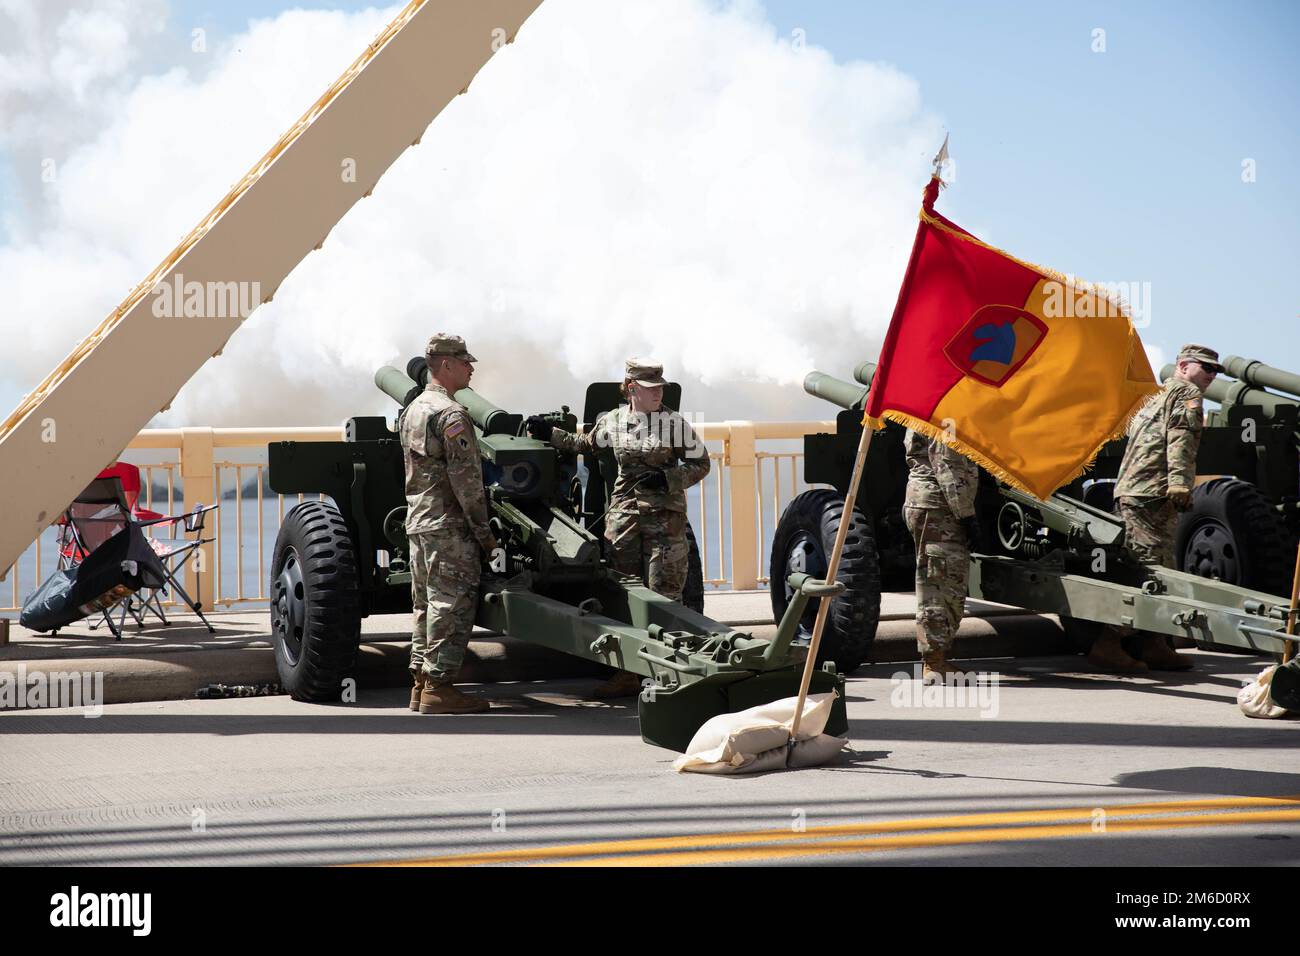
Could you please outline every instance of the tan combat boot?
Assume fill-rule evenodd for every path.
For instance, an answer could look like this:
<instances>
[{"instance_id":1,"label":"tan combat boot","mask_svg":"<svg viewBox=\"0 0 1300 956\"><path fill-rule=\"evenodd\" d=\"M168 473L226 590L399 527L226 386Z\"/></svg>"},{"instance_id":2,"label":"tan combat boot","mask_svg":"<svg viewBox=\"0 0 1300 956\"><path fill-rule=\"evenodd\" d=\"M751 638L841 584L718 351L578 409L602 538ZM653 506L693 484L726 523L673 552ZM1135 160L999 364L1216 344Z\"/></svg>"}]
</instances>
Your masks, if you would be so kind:
<instances>
[{"instance_id":1,"label":"tan combat boot","mask_svg":"<svg viewBox=\"0 0 1300 956\"><path fill-rule=\"evenodd\" d=\"M437 681L427 678L420 693L418 710L420 714L469 714L487 712L490 708L490 703L485 699L470 697L461 693L449 680Z\"/></svg>"},{"instance_id":2,"label":"tan combat boot","mask_svg":"<svg viewBox=\"0 0 1300 956\"><path fill-rule=\"evenodd\" d=\"M962 669L946 660L947 651L940 649L923 652L922 656L923 666L922 679L923 683L943 682L948 674L959 675L963 673Z\"/></svg>"},{"instance_id":3,"label":"tan combat boot","mask_svg":"<svg viewBox=\"0 0 1300 956\"><path fill-rule=\"evenodd\" d=\"M1121 642L1123 635L1109 628L1103 634L1095 639L1088 655L1088 662L1101 671L1112 673L1144 673L1148 671L1147 664L1130 656L1124 649Z\"/></svg>"},{"instance_id":4,"label":"tan combat boot","mask_svg":"<svg viewBox=\"0 0 1300 956\"><path fill-rule=\"evenodd\" d=\"M628 671L618 671L609 679L595 688L592 692L592 696L597 699L613 699L638 695L642 689L641 676Z\"/></svg>"},{"instance_id":5,"label":"tan combat boot","mask_svg":"<svg viewBox=\"0 0 1300 956\"><path fill-rule=\"evenodd\" d=\"M417 671L412 674L414 684L411 692L410 701L410 710L415 711L419 711L421 693L425 682L425 676L422 671Z\"/></svg>"},{"instance_id":6,"label":"tan combat boot","mask_svg":"<svg viewBox=\"0 0 1300 956\"><path fill-rule=\"evenodd\" d=\"M1185 671L1193 668L1193 662L1190 658L1179 654L1171 648L1165 636L1156 634L1143 634L1141 638L1141 646L1139 652L1141 661L1152 670L1169 671Z\"/></svg>"}]
</instances>

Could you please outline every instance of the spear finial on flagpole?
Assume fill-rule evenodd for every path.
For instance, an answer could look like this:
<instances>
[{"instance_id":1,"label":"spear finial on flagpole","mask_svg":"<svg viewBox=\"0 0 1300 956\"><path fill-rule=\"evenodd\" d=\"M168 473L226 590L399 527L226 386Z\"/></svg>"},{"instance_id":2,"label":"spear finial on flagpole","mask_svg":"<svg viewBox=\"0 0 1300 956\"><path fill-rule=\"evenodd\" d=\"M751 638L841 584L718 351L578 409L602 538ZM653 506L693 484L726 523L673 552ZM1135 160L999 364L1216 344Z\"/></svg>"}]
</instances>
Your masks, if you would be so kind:
<instances>
[{"instance_id":1,"label":"spear finial on flagpole","mask_svg":"<svg viewBox=\"0 0 1300 956\"><path fill-rule=\"evenodd\" d=\"M943 143L940 149L933 159L933 176L939 180L941 185L946 186L941 175L943 168L949 161L948 144L950 135L946 133Z\"/></svg>"}]
</instances>

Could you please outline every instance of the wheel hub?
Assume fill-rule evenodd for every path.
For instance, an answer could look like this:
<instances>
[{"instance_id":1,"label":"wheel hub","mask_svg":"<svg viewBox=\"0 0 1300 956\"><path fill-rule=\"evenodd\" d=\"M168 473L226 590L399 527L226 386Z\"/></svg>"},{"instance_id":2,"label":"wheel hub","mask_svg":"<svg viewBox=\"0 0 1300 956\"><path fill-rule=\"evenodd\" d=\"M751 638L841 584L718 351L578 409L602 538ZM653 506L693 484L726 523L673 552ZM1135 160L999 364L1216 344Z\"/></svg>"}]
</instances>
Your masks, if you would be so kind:
<instances>
[{"instance_id":1,"label":"wheel hub","mask_svg":"<svg viewBox=\"0 0 1300 956\"><path fill-rule=\"evenodd\" d=\"M805 573L818 580L825 580L827 565L821 550L815 542L811 534L805 531L801 531L792 536L787 550L786 561L787 576L791 573ZM820 602L810 601L807 609L801 618L795 640L807 641L811 639L817 613L817 607ZM793 598L794 592L787 582L784 589L787 606Z\"/></svg>"},{"instance_id":2,"label":"wheel hub","mask_svg":"<svg viewBox=\"0 0 1300 956\"><path fill-rule=\"evenodd\" d=\"M306 599L301 564L298 553L292 547L285 552L284 561L273 585L271 600L273 633L279 637L291 664L296 663L301 652L306 614Z\"/></svg>"},{"instance_id":3,"label":"wheel hub","mask_svg":"<svg viewBox=\"0 0 1300 956\"><path fill-rule=\"evenodd\" d=\"M1184 570L1197 575L1234 584L1241 580L1240 558L1232 532L1221 523L1211 520L1198 525L1189 536L1184 558Z\"/></svg>"}]
</instances>

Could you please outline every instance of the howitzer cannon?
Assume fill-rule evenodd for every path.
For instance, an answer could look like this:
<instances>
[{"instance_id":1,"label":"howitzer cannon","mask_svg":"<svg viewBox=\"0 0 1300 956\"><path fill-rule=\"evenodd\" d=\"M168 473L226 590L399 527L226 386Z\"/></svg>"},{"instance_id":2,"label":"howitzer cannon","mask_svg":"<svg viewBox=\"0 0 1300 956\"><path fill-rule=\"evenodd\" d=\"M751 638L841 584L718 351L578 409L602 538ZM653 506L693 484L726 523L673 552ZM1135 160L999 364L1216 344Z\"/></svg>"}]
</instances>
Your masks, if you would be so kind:
<instances>
[{"instance_id":1,"label":"howitzer cannon","mask_svg":"<svg viewBox=\"0 0 1300 956\"><path fill-rule=\"evenodd\" d=\"M1110 512L1110 489L1123 452L1123 440L1110 443L1089 472L1044 501L1003 485L984 472L976 505L981 525L991 531L985 553L972 555L970 596L1059 615L1066 633L1083 652L1104 624L1194 639L1198 644L1281 652L1287 605L1277 585L1265 590L1245 588L1210 561L1190 562L1189 573L1139 564L1123 547L1123 523ZM1260 384L1300 386L1297 377L1229 358L1249 388L1231 393L1243 404L1225 402L1223 425L1213 420L1198 460L1198 473L1222 464L1216 475L1278 476L1263 490L1240 478L1218 477L1199 483L1193 499L1203 504L1182 518L1179 555L1194 555L1211 539L1210 502L1232 500L1231 514L1247 515L1235 542L1281 525L1281 515L1293 513L1297 475L1295 399L1260 395ZM854 370L857 386L816 371L806 377L804 390L841 406L835 434L808 435L805 440L805 481L833 486L805 492L792 500L779 522L771 556L773 608L778 617L786 612L790 595L781 577L793 565L823 573L860 437L862 414L875 366L865 362ZM872 440L851 535L881 558L856 553L839 579L846 587L837 604L878 610L880 574L889 556L897 571L913 569L912 540L900 516L907 475L900 427L890 423ZM1288 577L1295 558L1294 543L1288 555L1277 531L1267 552L1256 543L1259 559L1235 569L1263 576L1271 584ZM845 616L840 629L833 612L825 634L837 648L866 648L875 634L876 617L869 617L866 630L852 631ZM1267 423L1245 442L1242 437L1248 413ZM854 654L833 650L837 663L849 671ZM1208 395L1223 402L1221 388L1234 388L1220 381ZM1267 502L1266 492L1275 502L1242 509L1241 501ZM1241 459L1255 463L1256 470L1239 470ZM1228 430L1233 433L1232 462L1226 444Z\"/></svg>"},{"instance_id":2,"label":"howitzer cannon","mask_svg":"<svg viewBox=\"0 0 1300 956\"><path fill-rule=\"evenodd\" d=\"M1245 359L1228 356L1223 365L1238 381L1218 379L1205 394L1222 407L1209 412L1199 451L1192 508L1180 519L1175 545L1177 569L1275 594L1288 594L1296 543L1300 533L1300 376ZM885 587L908 587L913 565L910 539L899 513L907 476L901 452L901 429L891 424L874 439L859 506L870 517ZM805 390L842 407L835 434L808 435L805 441L805 466L807 482L828 484L842 493L847 485L860 432L861 414L875 367L869 361L854 368L855 385L817 371L806 376ZM1105 446L1087 472L1059 492L1101 511L1113 511L1113 487L1127 441L1120 439ZM992 483L986 483L980 500L998 515L1000 507ZM1162 369L1162 381L1173 374L1173 365ZM1009 512L998 525L1004 527L1015 515ZM875 450L883 442L888 450Z\"/></svg>"},{"instance_id":3,"label":"howitzer cannon","mask_svg":"<svg viewBox=\"0 0 1300 956\"><path fill-rule=\"evenodd\" d=\"M845 589L831 604L818 656L834 661L848 673L868 659L879 621L881 591L910 587L914 568L913 546L901 513L907 475L900 426L889 424L872 442L836 579ZM867 386L845 382L816 370L805 377L804 390L840 406L836 434L815 434L804 437L804 480L808 485L824 484L832 487L808 489L793 498L783 513L774 534L770 563L770 588L774 617L783 620L795 595L787 580L791 573L806 573L824 579L841 515L861 429ZM809 606L799 623L799 640L807 640L811 636L817 608ZM869 377L874 365L862 370Z\"/></svg>"},{"instance_id":4,"label":"howitzer cannon","mask_svg":"<svg viewBox=\"0 0 1300 956\"><path fill-rule=\"evenodd\" d=\"M645 741L680 751L707 718L797 694L805 653L793 639L809 600L841 591L804 572L791 575L792 608L770 640L734 630L703 615L699 561L691 568L698 602L688 593L680 605L611 570L603 561L600 525L612 481L611 462L589 461L581 468L576 459L524 434L524 416L500 409L470 388L454 396L469 411L480 447L491 522L501 547L482 574L477 625L592 661L631 671L646 679L637 706ZM320 493L324 500L302 502L286 514L276 541L270 575L272 631L280 680L295 698L312 701L337 700L358 654L361 618L374 613L411 612L403 453L396 434L382 416L348 420L343 442L276 442L268 447L269 481L276 493ZM385 366L376 373L375 384L404 410L428 382L422 357L402 369ZM832 665L813 674L811 693L839 691L827 733L846 732L842 678ZM589 424L618 403L618 383L594 383L589 389L583 415ZM568 431L577 429L577 418L566 408L545 416ZM665 388L665 403L678 405L680 388L671 384Z\"/></svg>"},{"instance_id":5,"label":"howitzer cannon","mask_svg":"<svg viewBox=\"0 0 1300 956\"><path fill-rule=\"evenodd\" d=\"M1300 376L1231 355L1224 360L1225 372L1238 380L1219 378L1210 385L1205 397L1221 405L1208 413L1197 458L1197 481L1191 509L1180 518L1175 548L1179 569L1277 594L1289 594L1297 539L1300 534L1300 415ZM1174 374L1172 365L1161 370L1162 382ZM1269 388L1292 393L1274 394Z\"/></svg>"}]
</instances>

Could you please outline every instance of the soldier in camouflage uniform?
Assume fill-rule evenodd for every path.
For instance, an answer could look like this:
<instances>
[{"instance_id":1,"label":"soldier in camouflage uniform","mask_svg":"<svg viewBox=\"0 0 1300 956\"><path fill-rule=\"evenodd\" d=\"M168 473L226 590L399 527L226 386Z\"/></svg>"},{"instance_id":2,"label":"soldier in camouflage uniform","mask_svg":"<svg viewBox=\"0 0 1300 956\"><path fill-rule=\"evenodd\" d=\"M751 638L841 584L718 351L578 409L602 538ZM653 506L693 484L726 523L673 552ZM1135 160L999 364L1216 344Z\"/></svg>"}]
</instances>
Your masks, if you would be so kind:
<instances>
[{"instance_id":1,"label":"soldier in camouflage uniform","mask_svg":"<svg viewBox=\"0 0 1300 956\"><path fill-rule=\"evenodd\" d=\"M1117 507L1125 526L1125 544L1141 561L1174 568L1173 547L1179 513L1191 507L1197 455L1203 424L1202 394L1222 369L1217 352L1202 345L1186 344L1178 355L1174 376L1136 413L1128 429L1128 441L1115 488ZM1184 670L1192 666L1190 660L1174 652L1163 635L1141 634L1139 660L1128 655L1120 641L1132 631L1109 628L1095 642L1089 658L1099 668L1121 672L1142 672L1149 669Z\"/></svg>"},{"instance_id":2,"label":"soldier in camouflage uniform","mask_svg":"<svg viewBox=\"0 0 1300 956\"><path fill-rule=\"evenodd\" d=\"M689 554L685 490L703 479L711 469L707 451L687 421L674 410L661 410L664 381L661 364L645 359L630 359L626 364L624 392L630 402L599 417L590 433L575 435L552 427L542 418L529 419L529 432L563 451L590 455L601 448L612 448L618 469L604 523L608 561L614 570L640 579L652 590L672 600L680 602L686 580ZM598 697L628 696L639 691L639 677L625 670L595 691Z\"/></svg>"},{"instance_id":3,"label":"soldier in camouflage uniform","mask_svg":"<svg viewBox=\"0 0 1300 956\"><path fill-rule=\"evenodd\" d=\"M425 355L431 376L425 390L406 407L398 424L404 456L407 505L406 529L410 546L414 619L410 666L414 685L409 706L422 714L478 713L490 709L488 701L465 696L452 683L460 669L475 619L482 554L490 556L497 544L488 524L488 513L476 435L468 412L451 397L470 382L475 360L460 337L441 333L429 339Z\"/></svg>"},{"instance_id":4,"label":"soldier in camouflage uniform","mask_svg":"<svg viewBox=\"0 0 1300 956\"><path fill-rule=\"evenodd\" d=\"M980 541L974 507L979 483L978 466L945 444L909 429L905 437L905 452L909 470L903 514L916 546L917 638L923 662L923 681L942 680L945 675L961 672L947 660L963 615L969 580L970 547Z\"/></svg>"}]
</instances>

